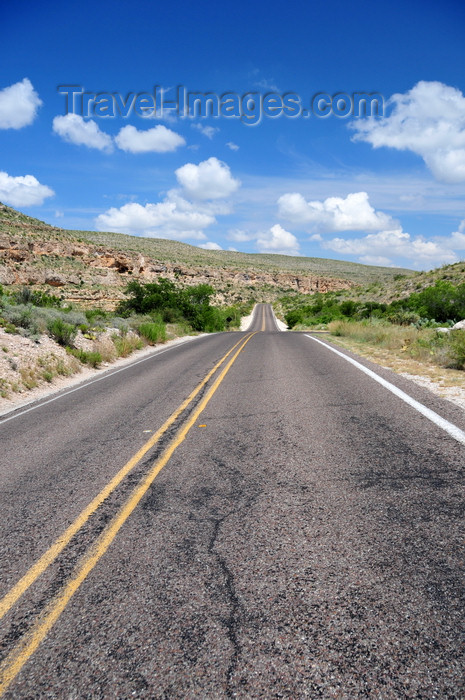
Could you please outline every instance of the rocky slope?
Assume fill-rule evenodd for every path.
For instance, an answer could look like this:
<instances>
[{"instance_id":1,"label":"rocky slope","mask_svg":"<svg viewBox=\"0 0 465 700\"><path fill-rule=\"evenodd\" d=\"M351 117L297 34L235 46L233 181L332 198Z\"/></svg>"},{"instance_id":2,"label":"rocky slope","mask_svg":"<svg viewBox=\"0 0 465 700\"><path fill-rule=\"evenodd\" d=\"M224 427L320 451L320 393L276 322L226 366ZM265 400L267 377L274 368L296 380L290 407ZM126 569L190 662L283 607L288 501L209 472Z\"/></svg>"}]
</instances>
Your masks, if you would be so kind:
<instances>
[{"instance_id":1,"label":"rocky slope","mask_svg":"<svg viewBox=\"0 0 465 700\"><path fill-rule=\"evenodd\" d=\"M137 238L120 234L107 234L59 229L0 204L0 284L16 286L28 285L60 295L66 300L88 306L98 305L111 309L124 295L124 289L129 280L136 278L142 282L152 282L163 276L184 285L210 283L217 291L217 300L232 303L253 297L260 301L271 301L279 295L292 290L307 293L349 289L355 285L381 279L391 280L396 273L410 271L367 266L321 259L234 253L223 251L207 251L182 243L157 239Z\"/></svg>"}]
</instances>

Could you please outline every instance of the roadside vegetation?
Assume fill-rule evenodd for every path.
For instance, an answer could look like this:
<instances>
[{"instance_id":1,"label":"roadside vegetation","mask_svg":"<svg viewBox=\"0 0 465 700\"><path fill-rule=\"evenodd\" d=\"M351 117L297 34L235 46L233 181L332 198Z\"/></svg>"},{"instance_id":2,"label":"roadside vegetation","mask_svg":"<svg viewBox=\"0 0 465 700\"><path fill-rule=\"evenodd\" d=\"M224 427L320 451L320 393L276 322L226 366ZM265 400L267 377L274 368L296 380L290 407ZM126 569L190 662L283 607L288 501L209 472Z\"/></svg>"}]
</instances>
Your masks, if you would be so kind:
<instances>
[{"instance_id":1,"label":"roadside vegetation","mask_svg":"<svg viewBox=\"0 0 465 700\"><path fill-rule=\"evenodd\" d=\"M131 280L126 289L126 297L113 312L98 308L82 309L65 303L57 296L25 287L11 292L0 285L0 326L2 337L21 336L29 341L29 359L21 361L4 341L0 358L9 374L16 373L14 379L0 376L0 396L6 398L12 393L34 388L44 382L52 382L55 377L73 374L86 365L94 368L122 357L127 357L135 350L182 336L202 332L213 332L239 328L241 316L250 311L252 304L229 307L217 307L211 304L214 288L204 284L180 289L171 281L160 278L157 283L143 285ZM45 338L55 341L55 352L49 348L41 354L31 351L46 346Z\"/></svg>"},{"instance_id":2,"label":"roadside vegetation","mask_svg":"<svg viewBox=\"0 0 465 700\"><path fill-rule=\"evenodd\" d=\"M455 323L465 319L465 283L456 285L446 280L437 280L434 284L400 299L387 303L366 299L362 301L345 297L340 293L314 295L309 303L308 298L287 296L280 299L280 304L288 327L295 330L314 329L326 330L335 337L344 338L358 344L364 344L384 349L423 362L431 363L446 368L465 370L465 330L451 329Z\"/></svg>"}]
</instances>

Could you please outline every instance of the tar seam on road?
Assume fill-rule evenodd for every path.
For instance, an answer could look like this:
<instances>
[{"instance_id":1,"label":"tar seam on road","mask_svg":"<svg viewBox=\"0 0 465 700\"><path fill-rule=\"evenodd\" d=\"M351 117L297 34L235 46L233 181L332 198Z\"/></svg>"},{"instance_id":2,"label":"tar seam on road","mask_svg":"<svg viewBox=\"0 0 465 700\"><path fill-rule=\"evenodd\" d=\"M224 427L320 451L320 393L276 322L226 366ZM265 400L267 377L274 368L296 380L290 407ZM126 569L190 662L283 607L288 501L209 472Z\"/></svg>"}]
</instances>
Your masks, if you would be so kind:
<instances>
[{"instance_id":1,"label":"tar seam on road","mask_svg":"<svg viewBox=\"0 0 465 700\"><path fill-rule=\"evenodd\" d=\"M242 337L221 359L209 372L179 407L171 415L167 420L123 467L118 472L113 478L100 492L65 531L0 601L0 620L5 615L23 594L58 556L87 521L90 517L140 461L145 455L158 441L194 399L209 380L243 339Z\"/></svg>"},{"instance_id":2,"label":"tar seam on road","mask_svg":"<svg viewBox=\"0 0 465 700\"><path fill-rule=\"evenodd\" d=\"M419 402L400 389L360 363L331 346L310 335L304 334L309 338L330 350L340 356L366 374L403 401L412 407L425 417L442 429L460 443L465 444L465 432L459 428Z\"/></svg>"},{"instance_id":3,"label":"tar seam on road","mask_svg":"<svg viewBox=\"0 0 465 700\"><path fill-rule=\"evenodd\" d=\"M251 333L245 340L241 338L209 374L209 377L229 354L240 344L239 348L223 369L190 417L180 429L172 442L155 462L149 472L91 547L64 588L54 597L32 628L8 655L0 667L0 696L3 694L27 661L34 653L60 616L73 596L114 540L120 529L137 506L159 473L169 460L177 448L185 439L190 430L206 407L226 376L235 361L245 346L256 333Z\"/></svg>"}]
</instances>

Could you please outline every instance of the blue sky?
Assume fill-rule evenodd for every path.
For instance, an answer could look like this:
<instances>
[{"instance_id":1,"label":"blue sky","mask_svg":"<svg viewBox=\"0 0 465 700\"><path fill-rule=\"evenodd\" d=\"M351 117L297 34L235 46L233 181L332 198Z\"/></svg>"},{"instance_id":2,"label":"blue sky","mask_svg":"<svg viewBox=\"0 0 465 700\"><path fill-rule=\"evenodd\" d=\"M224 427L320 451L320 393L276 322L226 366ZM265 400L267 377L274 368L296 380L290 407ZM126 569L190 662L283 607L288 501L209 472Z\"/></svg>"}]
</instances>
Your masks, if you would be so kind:
<instances>
[{"instance_id":1,"label":"blue sky","mask_svg":"<svg viewBox=\"0 0 465 700\"><path fill-rule=\"evenodd\" d=\"M176 239L205 247L335 258L375 264L428 269L465 258L465 5L459 0L371 2L361 1L220 3L192 2L44 2L33 4L22 0L2 10L0 105L0 200L44 221L66 228L112 231ZM220 116L178 115L159 106L160 88L167 100L174 100L178 85L191 93L212 93L221 110ZM384 116L341 115L344 105L333 96L375 92L384 97ZM73 113L66 113L66 95L57 86L72 86L97 96L84 113L77 99ZM267 113L253 126L236 111L243 108L253 114L269 94ZM149 96L123 116L105 94L129 106L140 92ZM310 116L290 114L282 100L289 94ZM158 85L157 111L141 111ZM326 117L314 113L331 104L335 107ZM229 117L223 104L225 92L232 101ZM244 100L245 93L254 93L254 103ZM272 118L270 106L282 113Z\"/></svg>"}]
</instances>

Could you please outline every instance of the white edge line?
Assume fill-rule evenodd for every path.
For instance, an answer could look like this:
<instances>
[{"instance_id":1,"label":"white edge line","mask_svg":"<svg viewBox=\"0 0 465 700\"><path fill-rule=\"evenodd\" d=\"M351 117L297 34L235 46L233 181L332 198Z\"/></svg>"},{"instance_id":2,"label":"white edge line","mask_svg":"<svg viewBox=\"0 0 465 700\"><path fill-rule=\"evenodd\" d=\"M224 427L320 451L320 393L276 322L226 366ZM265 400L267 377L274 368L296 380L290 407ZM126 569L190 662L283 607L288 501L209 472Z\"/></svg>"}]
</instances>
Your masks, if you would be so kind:
<instances>
[{"instance_id":1,"label":"white edge line","mask_svg":"<svg viewBox=\"0 0 465 700\"><path fill-rule=\"evenodd\" d=\"M129 363L118 369L113 369L109 368L105 373L93 379L87 380L85 379L74 388L57 394L51 398L45 401L38 399L36 404L24 410L19 411L4 419L0 414L0 426L7 422L64 397L88 386L103 380L118 373L131 368L141 363L149 360L184 344L207 336L204 335L200 336L188 337L183 342L179 342L175 345L165 348L161 348L143 358ZM11 412L15 411L14 407ZM217 335L213 333L209 335Z\"/></svg>"},{"instance_id":2,"label":"white edge line","mask_svg":"<svg viewBox=\"0 0 465 700\"><path fill-rule=\"evenodd\" d=\"M304 334L309 338L330 350L344 359L356 367L413 408L446 432L452 437L460 443L465 444L465 432L433 411L414 399L403 391L380 376L357 361L333 347L310 335Z\"/></svg>"}]
</instances>

